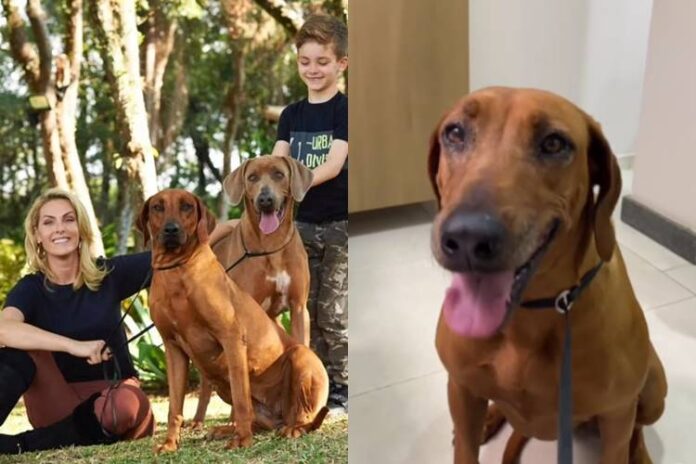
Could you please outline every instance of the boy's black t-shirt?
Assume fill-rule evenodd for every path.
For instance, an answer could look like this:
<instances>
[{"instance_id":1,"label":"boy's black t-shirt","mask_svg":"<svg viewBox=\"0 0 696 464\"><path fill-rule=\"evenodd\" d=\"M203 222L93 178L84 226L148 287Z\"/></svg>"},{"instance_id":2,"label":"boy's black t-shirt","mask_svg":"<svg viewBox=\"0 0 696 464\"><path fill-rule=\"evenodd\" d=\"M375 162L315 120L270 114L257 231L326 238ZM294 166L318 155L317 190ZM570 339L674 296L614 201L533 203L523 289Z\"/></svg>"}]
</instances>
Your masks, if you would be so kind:
<instances>
[{"instance_id":1,"label":"boy's black t-shirt","mask_svg":"<svg viewBox=\"0 0 696 464\"><path fill-rule=\"evenodd\" d=\"M104 340L117 350L114 354L119 364L123 378L137 376L127 346L122 346L127 340L122 326L115 333L111 341L105 339L111 336L121 317L120 302L132 295L140 289L151 268L151 252L137 253L104 260L104 265L110 270L97 291L92 291L84 285L78 291L74 291L71 285L54 285L49 283L50 290L45 286L43 273L34 273L21 278L8 295L4 306L14 306L24 314L25 322L45 330L77 340ZM75 382L105 379L102 364L92 365L88 364L86 359L76 357L64 352L53 352L54 358L59 369L67 382ZM106 361L108 376L113 375L114 360ZM144 287L149 286L149 280Z\"/></svg>"},{"instance_id":2,"label":"boy's black t-shirt","mask_svg":"<svg viewBox=\"0 0 696 464\"><path fill-rule=\"evenodd\" d=\"M306 98L290 105L283 110L279 121L277 139L289 142L291 156L312 170L325 162L333 139L348 141L348 104L346 95L339 92L333 97L324 103L310 103ZM299 206L296 219L303 222L320 223L347 219L348 193L348 163L347 159L338 176L310 189Z\"/></svg>"}]
</instances>

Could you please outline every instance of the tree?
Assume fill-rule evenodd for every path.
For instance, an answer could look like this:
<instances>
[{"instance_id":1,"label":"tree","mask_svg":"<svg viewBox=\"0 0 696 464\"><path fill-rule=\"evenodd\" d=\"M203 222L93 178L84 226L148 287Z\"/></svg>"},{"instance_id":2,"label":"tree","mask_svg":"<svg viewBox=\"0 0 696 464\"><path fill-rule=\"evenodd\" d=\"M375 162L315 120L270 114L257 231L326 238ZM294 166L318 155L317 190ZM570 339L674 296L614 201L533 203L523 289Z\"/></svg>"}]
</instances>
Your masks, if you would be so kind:
<instances>
[{"instance_id":1,"label":"tree","mask_svg":"<svg viewBox=\"0 0 696 464\"><path fill-rule=\"evenodd\" d=\"M127 237L131 229L133 212L138 210L145 200L157 192L157 181L155 165L155 152L150 140L147 116L141 83L138 46L138 36L135 6L135 0L98 0L94 2L92 18L102 46L102 58L105 64L107 75L115 96L118 119L124 142L121 148L122 165L126 172L127 182L122 186L123 198L119 237L120 241L119 252L124 252Z\"/></svg>"},{"instance_id":2,"label":"tree","mask_svg":"<svg viewBox=\"0 0 696 464\"><path fill-rule=\"evenodd\" d=\"M34 95L45 96L50 108L41 112L40 116L44 153L47 162L49 178L52 185L68 190L73 190L85 207L94 235L92 252L98 255L104 255L104 249L96 216L75 141L75 124L82 50L82 0L69 0L67 27L64 49L67 53L57 56L55 80L51 73L53 59L45 13L38 0L29 0L27 4L27 13L36 43L36 49L26 39L24 21L12 0L3 0L3 6L10 31L12 55L25 71L25 80Z\"/></svg>"}]
</instances>

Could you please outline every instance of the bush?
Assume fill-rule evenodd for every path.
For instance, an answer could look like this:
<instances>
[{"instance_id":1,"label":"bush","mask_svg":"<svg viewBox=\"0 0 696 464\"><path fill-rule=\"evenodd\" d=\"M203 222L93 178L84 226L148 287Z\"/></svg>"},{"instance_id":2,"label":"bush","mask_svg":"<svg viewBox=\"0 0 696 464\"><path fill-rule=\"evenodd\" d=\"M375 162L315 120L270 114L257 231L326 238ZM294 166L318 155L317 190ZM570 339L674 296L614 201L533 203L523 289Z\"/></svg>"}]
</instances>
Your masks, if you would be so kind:
<instances>
[{"instance_id":1,"label":"bush","mask_svg":"<svg viewBox=\"0 0 696 464\"><path fill-rule=\"evenodd\" d=\"M7 294L14 285L20 279L25 262L24 246L9 239L0 239L0 302L5 302Z\"/></svg>"}]
</instances>

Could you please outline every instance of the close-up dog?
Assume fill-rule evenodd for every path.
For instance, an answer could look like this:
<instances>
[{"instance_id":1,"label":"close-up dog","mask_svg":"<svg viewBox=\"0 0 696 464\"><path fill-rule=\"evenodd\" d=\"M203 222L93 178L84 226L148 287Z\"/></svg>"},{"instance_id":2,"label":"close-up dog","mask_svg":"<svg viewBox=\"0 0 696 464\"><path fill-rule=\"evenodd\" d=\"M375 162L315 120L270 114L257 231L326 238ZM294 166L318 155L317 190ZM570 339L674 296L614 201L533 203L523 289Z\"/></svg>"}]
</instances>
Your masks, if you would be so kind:
<instances>
[{"instance_id":1,"label":"close-up dog","mask_svg":"<svg viewBox=\"0 0 696 464\"><path fill-rule=\"evenodd\" d=\"M572 425L596 424L600 434L602 463L651 463L643 438L642 426L654 423L663 412L667 386L662 365L650 341L646 321L628 277L622 255L616 243L611 217L622 187L618 163L596 121L564 98L544 91L496 87L480 90L460 100L442 119L431 138L429 172L439 205L430 243L437 263L454 274L442 305L435 345L448 374L448 401L454 428L454 462L476 464L480 445L506 421L513 427L515 440L504 462L516 462L527 439L553 440L558 436L557 422L560 375L567 319L572 337ZM566 289L577 298L565 316L552 308ZM526 302L551 301L549 310L525 309Z\"/></svg>"},{"instance_id":2,"label":"close-up dog","mask_svg":"<svg viewBox=\"0 0 696 464\"><path fill-rule=\"evenodd\" d=\"M144 205L137 224L146 242L152 241L153 277L150 292L151 317L162 337L165 345L169 391L169 414L166 440L157 447L156 452L175 451L179 446L182 412L189 360L193 362L225 402L232 405L232 419L229 426L217 427L209 434L216 438L229 437L227 448L248 447L252 442L252 429L273 429L288 437L296 437L319 427L327 414L328 380L327 373L318 357L307 347L292 338L270 319L252 297L227 276L208 244L208 235L215 226L215 219L200 199L183 190L164 190L151 197Z\"/></svg>"}]
</instances>

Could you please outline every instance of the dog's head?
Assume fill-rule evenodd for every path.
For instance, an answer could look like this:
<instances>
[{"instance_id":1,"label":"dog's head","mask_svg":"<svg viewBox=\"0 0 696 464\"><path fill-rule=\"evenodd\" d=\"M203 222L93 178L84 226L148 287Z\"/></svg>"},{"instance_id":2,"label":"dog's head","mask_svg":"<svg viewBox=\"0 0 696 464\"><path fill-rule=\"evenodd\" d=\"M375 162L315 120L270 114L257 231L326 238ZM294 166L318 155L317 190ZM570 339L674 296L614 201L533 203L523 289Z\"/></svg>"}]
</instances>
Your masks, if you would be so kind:
<instances>
[{"instance_id":1,"label":"dog's head","mask_svg":"<svg viewBox=\"0 0 696 464\"><path fill-rule=\"evenodd\" d=\"M510 308L518 304L530 279L540 267L544 255L571 253L580 262L593 238L599 259L609 261L616 245L610 217L619 196L621 185L618 164L597 123L567 100L547 92L528 89L488 88L471 94L460 101L444 116L431 137L429 160L429 174L439 205L431 242L433 254L441 265L455 273L453 285L448 292L444 306L445 316L460 334L475 336L489 336L501 327ZM563 285L574 286L577 275Z\"/></svg>"},{"instance_id":2,"label":"dog's head","mask_svg":"<svg viewBox=\"0 0 696 464\"><path fill-rule=\"evenodd\" d=\"M216 220L201 199L187 191L179 189L168 189L160 192L149 198L143 206L136 223L137 228L143 233L145 245L152 239L152 249L155 256L162 255L187 256L199 245L207 242L209 233L215 228Z\"/></svg>"},{"instance_id":3,"label":"dog's head","mask_svg":"<svg viewBox=\"0 0 696 464\"><path fill-rule=\"evenodd\" d=\"M292 158L283 156L262 156L248 160L225 178L223 186L232 204L238 204L244 199L247 210L254 220L258 222L260 230L265 234L270 234L276 231L284 219L292 220L292 209L294 202L301 202L311 185L313 177L311 170Z\"/></svg>"}]
</instances>

